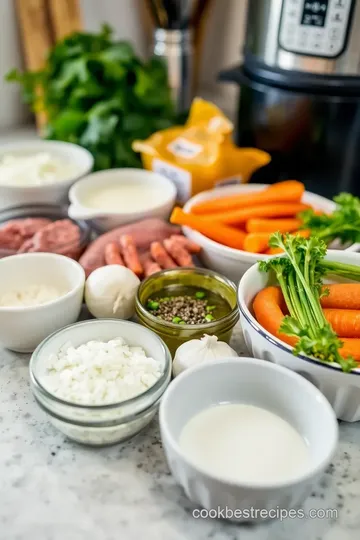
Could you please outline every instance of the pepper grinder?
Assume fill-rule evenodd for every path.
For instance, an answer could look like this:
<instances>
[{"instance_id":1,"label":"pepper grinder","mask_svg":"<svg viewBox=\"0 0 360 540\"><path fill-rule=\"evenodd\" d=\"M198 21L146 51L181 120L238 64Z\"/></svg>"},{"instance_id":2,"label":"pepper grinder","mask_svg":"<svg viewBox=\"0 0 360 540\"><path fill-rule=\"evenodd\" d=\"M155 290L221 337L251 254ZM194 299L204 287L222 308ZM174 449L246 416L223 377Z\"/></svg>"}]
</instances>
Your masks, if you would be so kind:
<instances>
[{"instance_id":1,"label":"pepper grinder","mask_svg":"<svg viewBox=\"0 0 360 540\"><path fill-rule=\"evenodd\" d=\"M168 79L176 109L178 113L188 111L195 93L198 74L202 37L206 16L209 10L210 0L146 0L155 27L153 35L152 54L163 59L166 64L168 72Z\"/></svg>"}]
</instances>

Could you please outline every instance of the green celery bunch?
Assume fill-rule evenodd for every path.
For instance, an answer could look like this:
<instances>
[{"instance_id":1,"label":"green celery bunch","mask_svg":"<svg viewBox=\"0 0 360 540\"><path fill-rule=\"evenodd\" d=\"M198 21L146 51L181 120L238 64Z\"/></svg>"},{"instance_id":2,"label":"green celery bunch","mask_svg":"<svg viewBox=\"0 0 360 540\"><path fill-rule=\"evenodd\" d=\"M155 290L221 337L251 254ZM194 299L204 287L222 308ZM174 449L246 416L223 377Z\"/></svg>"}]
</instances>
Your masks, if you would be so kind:
<instances>
[{"instance_id":1,"label":"green celery bunch","mask_svg":"<svg viewBox=\"0 0 360 540\"><path fill-rule=\"evenodd\" d=\"M260 261L259 266L260 270L266 272L273 271L281 288L289 313L284 319L280 329L281 333L298 338L294 351L294 355L303 354L319 359L324 362L334 362L339 364L344 371L349 371L357 365L353 358L343 358L339 352L342 343L325 318L320 302L324 275L327 271L324 259L327 247L324 241L316 237L311 237L307 239L288 234L275 233L271 236L269 244L272 247L279 247L285 252L284 256L272 258L267 261Z\"/></svg>"}]
</instances>

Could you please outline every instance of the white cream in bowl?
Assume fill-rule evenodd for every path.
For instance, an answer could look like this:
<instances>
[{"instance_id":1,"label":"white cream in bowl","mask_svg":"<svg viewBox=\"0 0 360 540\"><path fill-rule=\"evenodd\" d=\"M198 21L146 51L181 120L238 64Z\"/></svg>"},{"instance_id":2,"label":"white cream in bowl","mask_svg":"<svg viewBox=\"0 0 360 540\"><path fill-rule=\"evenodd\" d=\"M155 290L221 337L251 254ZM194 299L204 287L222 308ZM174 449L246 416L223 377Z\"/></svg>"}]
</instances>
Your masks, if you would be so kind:
<instances>
[{"instance_id":1,"label":"white cream in bowl","mask_svg":"<svg viewBox=\"0 0 360 540\"><path fill-rule=\"evenodd\" d=\"M161 401L159 418L162 443L170 470L191 501L208 510L218 508L231 510L235 520L252 520L260 517L246 514L251 507L268 511L278 508L289 509L298 507L311 491L331 461L336 448L338 437L337 421L330 404L318 389L298 374L272 363L252 358L232 358L214 362L204 363L183 372L170 384Z\"/></svg>"},{"instance_id":2,"label":"white cream in bowl","mask_svg":"<svg viewBox=\"0 0 360 540\"><path fill-rule=\"evenodd\" d=\"M310 461L310 452L306 441L293 427L290 423L279 416L266 409L247 404L232 403L212 406L205 409L191 418L182 429L179 440L180 447L188 459L211 474L237 482L273 482L291 480L300 473L306 471Z\"/></svg>"},{"instance_id":3,"label":"white cream in bowl","mask_svg":"<svg viewBox=\"0 0 360 540\"><path fill-rule=\"evenodd\" d=\"M11 186L41 186L61 182L70 178L78 176L81 170L79 165L49 152L38 152L13 153L6 153L0 157L0 184Z\"/></svg>"}]
</instances>

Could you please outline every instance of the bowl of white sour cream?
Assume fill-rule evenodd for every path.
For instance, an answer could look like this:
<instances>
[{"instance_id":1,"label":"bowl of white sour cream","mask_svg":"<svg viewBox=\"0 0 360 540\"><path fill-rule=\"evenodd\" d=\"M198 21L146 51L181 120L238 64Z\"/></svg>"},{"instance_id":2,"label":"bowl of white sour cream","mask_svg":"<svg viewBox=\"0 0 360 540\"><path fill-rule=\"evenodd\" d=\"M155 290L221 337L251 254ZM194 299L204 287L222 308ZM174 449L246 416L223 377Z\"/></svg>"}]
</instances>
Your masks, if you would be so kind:
<instances>
[{"instance_id":1,"label":"bowl of white sour cream","mask_svg":"<svg viewBox=\"0 0 360 540\"><path fill-rule=\"evenodd\" d=\"M57 141L37 140L29 140L10 143L0 145L0 210L9 207L33 203L43 203L60 204L68 202L68 191L71 185L77 180L90 172L93 166L93 157L87 150L75 144Z\"/></svg>"},{"instance_id":2,"label":"bowl of white sour cream","mask_svg":"<svg viewBox=\"0 0 360 540\"><path fill-rule=\"evenodd\" d=\"M170 380L171 372L171 356L165 344L155 333L135 323L116 319L101 319L82 321L62 329L45 339L33 353L30 363L30 374L31 388L38 403L47 413L52 424L69 438L83 444L94 446L106 446L126 440L135 435L149 423L157 412L159 402Z\"/></svg>"},{"instance_id":3,"label":"bowl of white sour cream","mask_svg":"<svg viewBox=\"0 0 360 540\"><path fill-rule=\"evenodd\" d=\"M105 231L129 223L152 217L167 219L174 205L176 197L176 188L172 181L154 172L141 169L134 169L127 168L101 171L89 175L75 183L71 188L69 194L70 201L69 216L74 219L91 220L92 224L100 231Z\"/></svg>"},{"instance_id":4,"label":"bowl of white sour cream","mask_svg":"<svg viewBox=\"0 0 360 540\"><path fill-rule=\"evenodd\" d=\"M218 516L237 521L253 521L276 518L278 508L286 510L297 508L310 493L332 459L338 440L338 428L335 415L329 403L319 390L300 375L275 364L250 358L237 358L204 364L186 371L174 380L165 393L160 406L160 425L162 442L171 472L184 489L190 500L209 511L224 510Z\"/></svg>"}]
</instances>

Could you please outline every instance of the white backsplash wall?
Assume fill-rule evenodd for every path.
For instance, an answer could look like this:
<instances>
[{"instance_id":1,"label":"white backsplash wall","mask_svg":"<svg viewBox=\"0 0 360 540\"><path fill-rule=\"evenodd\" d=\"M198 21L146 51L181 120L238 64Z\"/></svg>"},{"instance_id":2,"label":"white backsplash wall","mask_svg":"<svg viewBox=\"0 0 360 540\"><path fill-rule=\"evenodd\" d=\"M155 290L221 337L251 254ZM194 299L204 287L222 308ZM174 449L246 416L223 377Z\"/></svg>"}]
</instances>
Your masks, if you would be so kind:
<instances>
[{"instance_id":1,"label":"white backsplash wall","mask_svg":"<svg viewBox=\"0 0 360 540\"><path fill-rule=\"evenodd\" d=\"M247 0L213 0L209 17L207 22L200 76L200 85L199 94L218 103L227 113L232 115L235 107L237 93L236 88L216 82L216 76L221 69L239 62L244 32L244 17L246 9ZM21 67L21 48L19 40L14 8L15 0L0 0L0 129L18 126L24 123L28 117L25 107L21 103L20 94L18 88L3 81L4 75L13 67ZM84 25L86 29L97 32L102 22L106 22L114 28L116 37L132 41L137 52L142 55L147 53L148 46L142 13L139 7L141 0L81 0Z\"/></svg>"}]
</instances>

